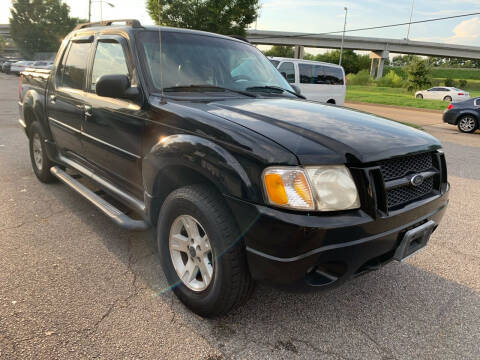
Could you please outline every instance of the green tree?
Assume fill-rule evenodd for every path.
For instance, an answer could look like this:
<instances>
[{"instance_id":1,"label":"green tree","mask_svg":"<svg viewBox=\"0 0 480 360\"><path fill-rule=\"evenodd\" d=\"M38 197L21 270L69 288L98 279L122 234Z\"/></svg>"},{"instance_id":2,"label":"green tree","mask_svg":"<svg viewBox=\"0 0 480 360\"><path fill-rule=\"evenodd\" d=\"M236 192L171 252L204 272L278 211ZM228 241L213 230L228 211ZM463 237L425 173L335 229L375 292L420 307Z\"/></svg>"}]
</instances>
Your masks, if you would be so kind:
<instances>
[{"instance_id":1,"label":"green tree","mask_svg":"<svg viewBox=\"0 0 480 360\"><path fill-rule=\"evenodd\" d=\"M201 30L228 35L245 35L247 26L256 20L259 7L258 0L151 0L147 0L146 4L149 15L154 20L156 24L175 27Z\"/></svg>"},{"instance_id":2,"label":"green tree","mask_svg":"<svg viewBox=\"0 0 480 360\"><path fill-rule=\"evenodd\" d=\"M267 56L280 57L293 58L294 56L294 47L288 46L274 45L268 50L263 53Z\"/></svg>"},{"instance_id":3,"label":"green tree","mask_svg":"<svg viewBox=\"0 0 480 360\"><path fill-rule=\"evenodd\" d=\"M449 78L445 79L444 83L446 87L454 87L456 86L456 82L452 78Z\"/></svg>"},{"instance_id":4,"label":"green tree","mask_svg":"<svg viewBox=\"0 0 480 360\"><path fill-rule=\"evenodd\" d=\"M352 73L357 74L360 70L369 69L370 65L370 60L368 55L359 55L352 50L344 50L342 57L342 65L344 69L347 74ZM325 53L316 55L314 60L337 64L339 63L340 53L339 49Z\"/></svg>"},{"instance_id":5,"label":"green tree","mask_svg":"<svg viewBox=\"0 0 480 360\"><path fill-rule=\"evenodd\" d=\"M400 88L404 86L404 81L395 71L391 70L387 73L387 74L378 80L376 82L377 86L384 87Z\"/></svg>"},{"instance_id":6,"label":"green tree","mask_svg":"<svg viewBox=\"0 0 480 360\"><path fill-rule=\"evenodd\" d=\"M401 55L393 57L391 64L393 66L408 66L409 63L416 59L420 59L420 57L416 55Z\"/></svg>"},{"instance_id":7,"label":"green tree","mask_svg":"<svg viewBox=\"0 0 480 360\"><path fill-rule=\"evenodd\" d=\"M12 0L10 23L10 30L12 38L24 57L29 58L33 58L34 54L38 52L56 52L62 40L75 26L80 21L76 18L70 18L69 13L70 7L59 0Z\"/></svg>"},{"instance_id":8,"label":"green tree","mask_svg":"<svg viewBox=\"0 0 480 360\"><path fill-rule=\"evenodd\" d=\"M467 87L468 83L468 81L464 79L460 79L459 82L459 86L461 89L465 89Z\"/></svg>"},{"instance_id":9,"label":"green tree","mask_svg":"<svg viewBox=\"0 0 480 360\"><path fill-rule=\"evenodd\" d=\"M432 82L431 77L431 68L427 60L424 60L418 57L411 60L407 67L407 80L406 84L409 91L418 90L430 86Z\"/></svg>"}]
</instances>

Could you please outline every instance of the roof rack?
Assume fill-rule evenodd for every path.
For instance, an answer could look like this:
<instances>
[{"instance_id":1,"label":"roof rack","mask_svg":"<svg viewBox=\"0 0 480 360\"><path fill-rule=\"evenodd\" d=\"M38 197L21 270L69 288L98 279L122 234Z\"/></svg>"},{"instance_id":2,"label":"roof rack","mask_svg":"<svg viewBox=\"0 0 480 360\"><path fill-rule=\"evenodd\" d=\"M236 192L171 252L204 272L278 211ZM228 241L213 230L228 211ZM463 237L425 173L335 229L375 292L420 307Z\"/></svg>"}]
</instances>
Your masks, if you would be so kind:
<instances>
[{"instance_id":1,"label":"roof rack","mask_svg":"<svg viewBox=\"0 0 480 360\"><path fill-rule=\"evenodd\" d=\"M109 20L97 22L85 23L77 25L74 30L84 29L85 28L101 26L111 26L115 23L123 22L126 26L130 26L134 28L140 28L142 27L141 22L135 19L117 19L115 20Z\"/></svg>"}]
</instances>

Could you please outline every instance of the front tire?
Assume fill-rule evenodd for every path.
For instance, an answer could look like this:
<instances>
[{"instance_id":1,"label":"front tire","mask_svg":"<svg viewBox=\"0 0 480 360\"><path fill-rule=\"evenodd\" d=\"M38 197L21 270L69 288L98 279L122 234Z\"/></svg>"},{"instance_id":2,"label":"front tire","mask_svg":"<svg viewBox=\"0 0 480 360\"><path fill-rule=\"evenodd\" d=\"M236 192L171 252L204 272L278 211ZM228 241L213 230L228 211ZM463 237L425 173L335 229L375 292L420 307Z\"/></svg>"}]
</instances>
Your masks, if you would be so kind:
<instances>
[{"instance_id":1,"label":"front tire","mask_svg":"<svg viewBox=\"0 0 480 360\"><path fill-rule=\"evenodd\" d=\"M463 115L458 121L458 128L460 132L467 133L474 133L478 127L478 121L473 116L469 115Z\"/></svg>"},{"instance_id":2,"label":"front tire","mask_svg":"<svg viewBox=\"0 0 480 360\"><path fill-rule=\"evenodd\" d=\"M177 189L168 196L163 205L159 215L157 237L159 253L165 275L169 284L178 298L192 311L203 317L213 317L222 315L246 301L253 289L254 284L248 271L244 247L239 234L238 228L233 220L230 212L218 194L206 185L194 185Z\"/></svg>"},{"instance_id":3,"label":"front tire","mask_svg":"<svg viewBox=\"0 0 480 360\"><path fill-rule=\"evenodd\" d=\"M56 178L51 174L50 169L53 165L53 164L48 157L46 152L45 141L41 128L38 122L34 122L31 126L29 130L29 141L30 157L33 170L36 176L41 182L46 183L51 183L56 181Z\"/></svg>"},{"instance_id":4,"label":"front tire","mask_svg":"<svg viewBox=\"0 0 480 360\"><path fill-rule=\"evenodd\" d=\"M423 99L423 95L421 94L417 94L416 97L418 99Z\"/></svg>"}]
</instances>

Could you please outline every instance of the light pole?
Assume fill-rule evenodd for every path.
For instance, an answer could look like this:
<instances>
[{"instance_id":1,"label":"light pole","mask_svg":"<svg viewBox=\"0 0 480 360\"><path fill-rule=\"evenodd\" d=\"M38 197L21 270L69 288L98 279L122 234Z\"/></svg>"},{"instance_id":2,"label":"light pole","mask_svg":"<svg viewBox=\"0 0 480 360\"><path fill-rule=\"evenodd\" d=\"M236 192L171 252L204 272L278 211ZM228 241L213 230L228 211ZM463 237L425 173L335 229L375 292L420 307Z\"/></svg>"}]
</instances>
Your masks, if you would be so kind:
<instances>
[{"instance_id":1,"label":"light pole","mask_svg":"<svg viewBox=\"0 0 480 360\"><path fill-rule=\"evenodd\" d=\"M344 23L344 27L342 35L341 43L340 54L339 60L339 64L340 66L342 62L343 48L344 40L346 28L347 16L348 11L347 7L344 7L345 14Z\"/></svg>"},{"instance_id":2,"label":"light pole","mask_svg":"<svg viewBox=\"0 0 480 360\"><path fill-rule=\"evenodd\" d=\"M407 41L409 40L409 36L410 30L412 19L414 7L414 0L412 0L411 7L410 19L409 21L407 33L406 39Z\"/></svg>"},{"instance_id":3,"label":"light pole","mask_svg":"<svg viewBox=\"0 0 480 360\"><path fill-rule=\"evenodd\" d=\"M104 0L93 0L95 1L89 0L89 22L91 22L91 4L95 2L99 2L100 4L100 20L103 21L103 3L105 3L114 9L115 5L111 3Z\"/></svg>"}]
</instances>

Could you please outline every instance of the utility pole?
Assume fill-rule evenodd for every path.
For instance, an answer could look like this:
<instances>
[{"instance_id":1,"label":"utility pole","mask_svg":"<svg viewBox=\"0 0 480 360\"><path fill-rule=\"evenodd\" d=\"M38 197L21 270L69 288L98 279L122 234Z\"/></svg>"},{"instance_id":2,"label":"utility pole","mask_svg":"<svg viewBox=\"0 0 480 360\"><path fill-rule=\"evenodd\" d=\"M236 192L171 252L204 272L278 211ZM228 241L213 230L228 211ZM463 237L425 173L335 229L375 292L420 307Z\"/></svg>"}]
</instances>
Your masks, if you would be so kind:
<instances>
[{"instance_id":1,"label":"utility pole","mask_svg":"<svg viewBox=\"0 0 480 360\"><path fill-rule=\"evenodd\" d=\"M339 60L339 64L340 66L342 62L343 50L344 40L346 29L347 15L348 11L347 7L344 7L345 14L344 23L344 27L342 35L341 43L340 54Z\"/></svg>"},{"instance_id":2,"label":"utility pole","mask_svg":"<svg viewBox=\"0 0 480 360\"><path fill-rule=\"evenodd\" d=\"M111 3L104 0L89 0L89 8L88 13L89 11L88 18L89 22L91 22L91 4L94 3L100 3L100 20L103 21L103 3L105 3L111 7L112 8L116 7L115 6L115 5Z\"/></svg>"},{"instance_id":3,"label":"utility pole","mask_svg":"<svg viewBox=\"0 0 480 360\"><path fill-rule=\"evenodd\" d=\"M414 7L414 0L412 0L411 7L410 19L409 21L407 33L406 39L407 41L409 40L409 36L410 30L412 19Z\"/></svg>"}]
</instances>

